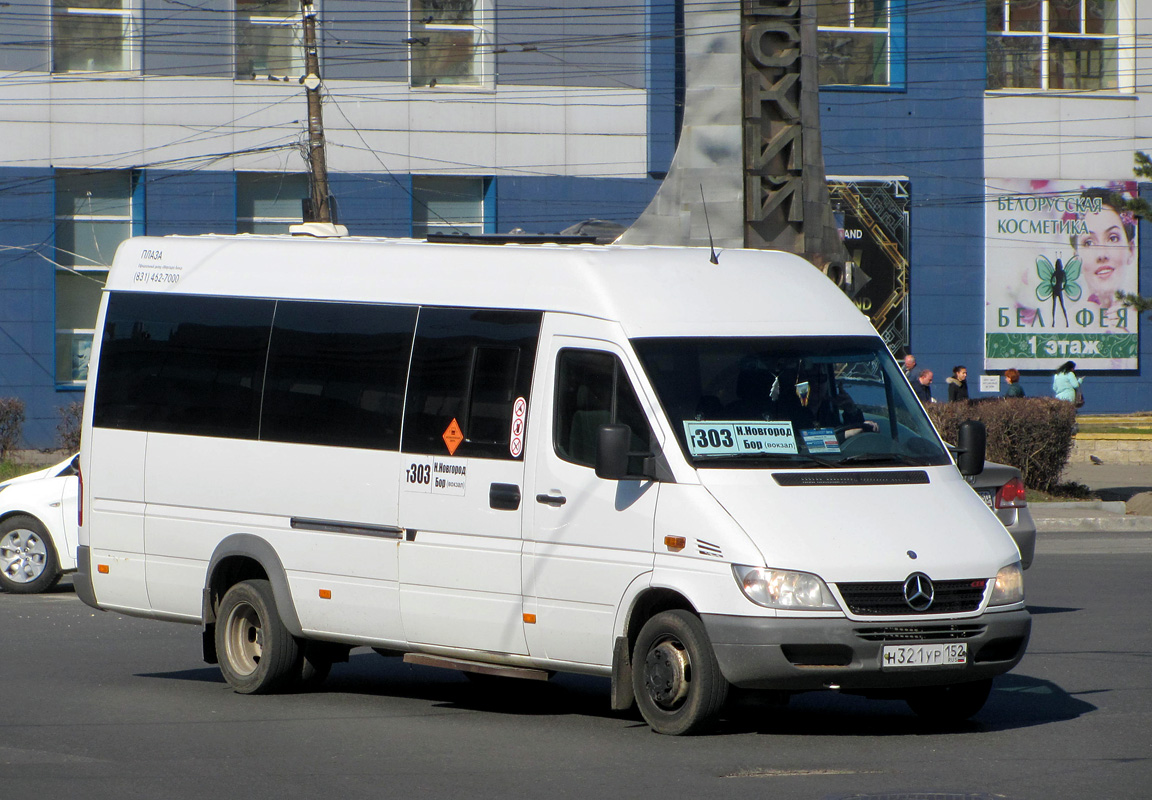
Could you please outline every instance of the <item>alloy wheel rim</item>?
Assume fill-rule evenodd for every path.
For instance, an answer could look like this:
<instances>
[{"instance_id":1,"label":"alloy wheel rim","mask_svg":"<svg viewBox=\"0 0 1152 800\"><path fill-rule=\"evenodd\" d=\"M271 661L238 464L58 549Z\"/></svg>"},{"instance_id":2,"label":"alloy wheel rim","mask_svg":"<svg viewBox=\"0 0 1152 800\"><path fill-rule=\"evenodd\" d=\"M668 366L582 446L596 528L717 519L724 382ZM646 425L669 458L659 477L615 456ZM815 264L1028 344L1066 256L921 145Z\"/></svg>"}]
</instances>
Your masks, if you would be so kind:
<instances>
[{"instance_id":1,"label":"alloy wheel rim","mask_svg":"<svg viewBox=\"0 0 1152 800\"><path fill-rule=\"evenodd\" d=\"M0 572L15 583L28 583L34 581L43 573L47 560L47 551L45 542L36 532L25 529L16 529L6 534L0 542Z\"/></svg>"}]
</instances>

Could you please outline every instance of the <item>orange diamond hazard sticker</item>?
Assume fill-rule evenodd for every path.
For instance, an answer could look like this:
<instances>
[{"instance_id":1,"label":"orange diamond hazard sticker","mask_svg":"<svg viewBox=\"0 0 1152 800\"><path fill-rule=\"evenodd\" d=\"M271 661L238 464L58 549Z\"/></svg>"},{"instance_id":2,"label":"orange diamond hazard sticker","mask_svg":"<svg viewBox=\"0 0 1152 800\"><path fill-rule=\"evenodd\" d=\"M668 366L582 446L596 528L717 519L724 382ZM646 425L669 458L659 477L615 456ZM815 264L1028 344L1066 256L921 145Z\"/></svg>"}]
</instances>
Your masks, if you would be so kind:
<instances>
[{"instance_id":1,"label":"orange diamond hazard sticker","mask_svg":"<svg viewBox=\"0 0 1152 800\"><path fill-rule=\"evenodd\" d=\"M455 417L442 435L443 440L447 447L450 455L454 455L455 451L464 438L463 434Z\"/></svg>"}]
</instances>

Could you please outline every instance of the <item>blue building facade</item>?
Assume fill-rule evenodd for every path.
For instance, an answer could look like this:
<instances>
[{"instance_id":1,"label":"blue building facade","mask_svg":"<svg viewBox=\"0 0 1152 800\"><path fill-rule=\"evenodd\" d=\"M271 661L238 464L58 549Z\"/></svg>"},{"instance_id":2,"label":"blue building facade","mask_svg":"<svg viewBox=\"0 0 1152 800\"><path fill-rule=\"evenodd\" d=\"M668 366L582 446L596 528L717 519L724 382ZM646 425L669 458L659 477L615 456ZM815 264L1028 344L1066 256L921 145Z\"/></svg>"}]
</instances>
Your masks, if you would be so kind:
<instances>
[{"instance_id":1,"label":"blue building facade","mask_svg":"<svg viewBox=\"0 0 1152 800\"><path fill-rule=\"evenodd\" d=\"M1094 28L1113 37L1099 48L1105 66L1074 84L1070 69L1059 86L1054 71L1060 62L1055 44L1045 65L1000 57L1000 41L1020 41L1040 26L1024 19L1023 7L1039 10L1041 3L940 4L911 1L891 4L893 48L892 80L886 86L823 85L821 91L822 135L828 174L907 178L910 194L908 272L909 350L917 356L919 367L934 370L934 397L946 399L944 380L956 365L966 365L971 397L995 396L996 392L980 390L979 375L1000 375L1003 367L985 369L986 305L995 303L986 293L988 270L996 268L995 230L988 230L985 207L1003 179L1083 185L1132 181L1132 154L1139 146L1145 98L1134 80L1135 63L1124 61L1125 44L1148 26L1131 4L1105 4L1113 16ZM1077 370L1085 377L1086 413L1126 413L1152 408L1149 336L1140 333L1138 365L1129 369L1098 368L1080 357ZM1058 351L1042 368L1022 360L1017 366L1027 395L1051 396L1052 360L1078 359L1075 353ZM1133 273L1130 290L1152 286L1151 240L1144 236L1138 262L1139 285ZM1119 123L1104 134L1088 121L1102 119ZM1147 197L1150 187L1141 183L1140 193ZM1149 232L1148 222L1140 222L1141 233ZM1080 30L1094 30L1091 19ZM1079 128L1068 120L1086 120Z\"/></svg>"},{"instance_id":2,"label":"blue building facade","mask_svg":"<svg viewBox=\"0 0 1152 800\"><path fill-rule=\"evenodd\" d=\"M299 60L299 3L287 0L258 4L218 0L187 7L147 0L113 0L80 26L53 0L13 0L4 11L9 27L0 39L0 142L0 393L25 400L25 446L52 448L60 409L81 397L99 290L116 242L127 236L276 231L299 219L306 167L298 152L306 118ZM448 3L331 0L320 4L330 179L340 219L355 235L406 236L437 232L556 232L588 218L630 225L651 201L672 158L685 92L683 58L676 36L695 6L660 0L626 8L596 0L544 10L537 4L483 0ZM1080 19L1076 35L1026 17L1035 3L943 4L921 0L843 0L818 4L824 158L830 177L905 180L908 190L907 347L936 374L937 397L953 365L967 365L972 396L977 397L986 356L987 199L1001 179L1095 183L1133 180L1131 155L1147 132L1134 40L1149 27L1130 0L1104 2L1105 16ZM1134 367L1085 372L1089 412L1138 412L1152 405L1148 336L1141 335ZM1050 395L1050 368L1020 365L1029 395ZM1139 252L1140 287L1152 286L1150 253Z\"/></svg>"}]
</instances>

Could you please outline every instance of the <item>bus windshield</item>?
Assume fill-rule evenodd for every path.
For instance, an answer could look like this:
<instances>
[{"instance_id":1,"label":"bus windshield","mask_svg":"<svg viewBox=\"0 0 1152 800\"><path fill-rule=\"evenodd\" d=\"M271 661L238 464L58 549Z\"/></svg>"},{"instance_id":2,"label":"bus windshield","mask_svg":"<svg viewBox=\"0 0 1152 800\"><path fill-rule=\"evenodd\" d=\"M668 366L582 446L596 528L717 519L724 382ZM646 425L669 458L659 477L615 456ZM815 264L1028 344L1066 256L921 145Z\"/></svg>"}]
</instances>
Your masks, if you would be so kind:
<instances>
[{"instance_id":1,"label":"bus windshield","mask_svg":"<svg viewBox=\"0 0 1152 800\"><path fill-rule=\"evenodd\" d=\"M950 464L950 459L932 425L884 343L877 337L727 337L723 338L646 338L632 341L686 455L695 466L752 468L923 465Z\"/></svg>"}]
</instances>

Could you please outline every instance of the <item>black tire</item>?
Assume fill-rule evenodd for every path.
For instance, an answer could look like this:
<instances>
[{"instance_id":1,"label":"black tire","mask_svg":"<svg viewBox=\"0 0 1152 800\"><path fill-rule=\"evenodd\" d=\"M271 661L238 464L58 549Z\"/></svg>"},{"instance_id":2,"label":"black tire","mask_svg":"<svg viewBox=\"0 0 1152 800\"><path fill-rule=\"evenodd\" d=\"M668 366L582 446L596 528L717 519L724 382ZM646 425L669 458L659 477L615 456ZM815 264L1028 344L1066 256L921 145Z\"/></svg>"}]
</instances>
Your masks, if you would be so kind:
<instances>
[{"instance_id":1,"label":"black tire","mask_svg":"<svg viewBox=\"0 0 1152 800\"><path fill-rule=\"evenodd\" d=\"M923 719L938 723L956 723L965 721L976 715L984 706L989 696L992 685L991 679L965 683L917 689L906 697L906 702L913 712Z\"/></svg>"},{"instance_id":2,"label":"black tire","mask_svg":"<svg viewBox=\"0 0 1152 800\"><path fill-rule=\"evenodd\" d=\"M672 610L659 613L647 621L641 630L633 651L632 663L634 692L642 716L655 732L671 735L681 735L699 732L715 719L725 704L730 684L722 676L703 623L695 614L681 610Z\"/></svg>"},{"instance_id":3,"label":"black tire","mask_svg":"<svg viewBox=\"0 0 1152 800\"><path fill-rule=\"evenodd\" d=\"M40 593L52 588L61 578L61 571L53 540L42 523L34 517L27 515L14 515L0 522L0 588L9 593Z\"/></svg>"},{"instance_id":4,"label":"black tire","mask_svg":"<svg viewBox=\"0 0 1152 800\"><path fill-rule=\"evenodd\" d=\"M222 675L236 692L244 694L264 694L296 688L304 677L303 655L300 645L283 624L277 611L270 583L262 579L252 579L233 585L225 594L220 604L215 627L216 650Z\"/></svg>"}]
</instances>

